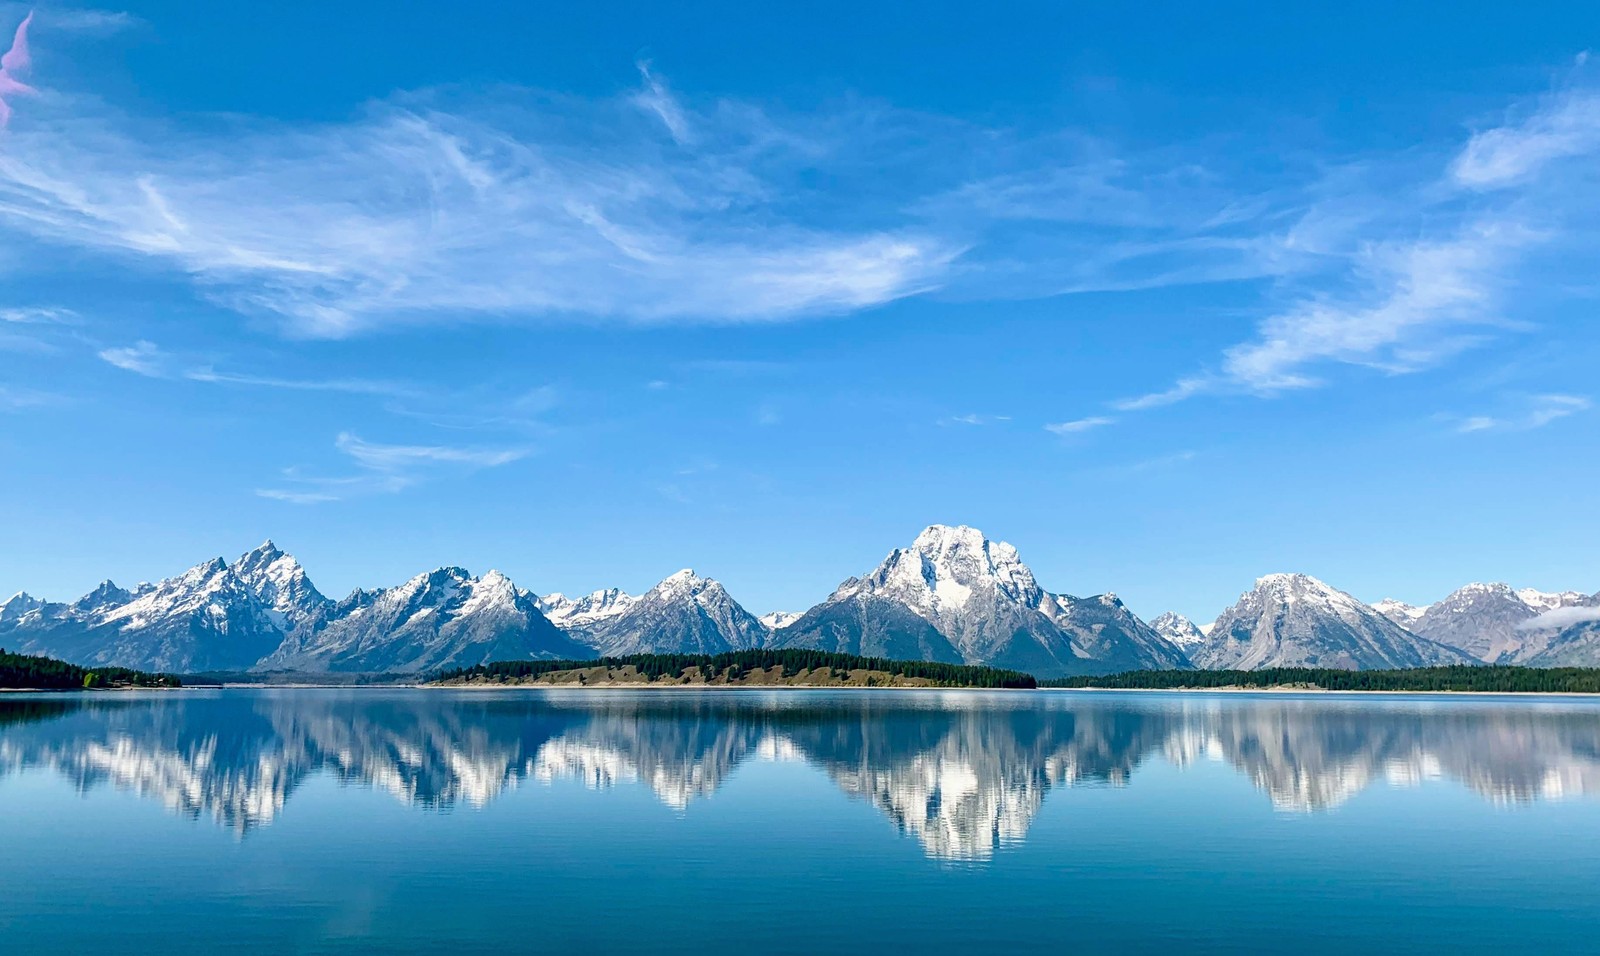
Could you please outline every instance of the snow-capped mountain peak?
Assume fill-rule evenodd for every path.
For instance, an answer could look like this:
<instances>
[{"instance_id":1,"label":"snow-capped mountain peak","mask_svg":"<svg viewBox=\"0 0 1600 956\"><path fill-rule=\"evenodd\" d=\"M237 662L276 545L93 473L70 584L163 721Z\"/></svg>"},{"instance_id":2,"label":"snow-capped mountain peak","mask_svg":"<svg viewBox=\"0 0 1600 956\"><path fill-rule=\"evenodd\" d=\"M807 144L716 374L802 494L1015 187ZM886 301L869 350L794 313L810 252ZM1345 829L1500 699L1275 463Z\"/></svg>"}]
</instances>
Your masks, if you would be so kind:
<instances>
[{"instance_id":1,"label":"snow-capped mountain peak","mask_svg":"<svg viewBox=\"0 0 1600 956\"><path fill-rule=\"evenodd\" d=\"M825 602L810 610L776 634L779 646L816 648L869 655L983 663L1049 675L1144 666L1184 666L1183 656L1124 608L1113 594L1083 599L1046 592L1011 544L991 540L969 526L932 525L922 531L908 548L896 549L870 574L845 580Z\"/></svg>"},{"instance_id":2,"label":"snow-capped mountain peak","mask_svg":"<svg viewBox=\"0 0 1600 956\"><path fill-rule=\"evenodd\" d=\"M265 606L283 615L290 626L302 623L330 603L313 585L304 569L296 559L280 550L270 539L255 549L242 555L228 570Z\"/></svg>"},{"instance_id":3,"label":"snow-capped mountain peak","mask_svg":"<svg viewBox=\"0 0 1600 956\"><path fill-rule=\"evenodd\" d=\"M539 599L548 617L561 628L602 655L612 656L641 653L711 653L762 646L769 630L734 600L720 583L686 568L670 575L635 598L615 589L603 590L575 600L558 593Z\"/></svg>"},{"instance_id":4,"label":"snow-capped mountain peak","mask_svg":"<svg viewBox=\"0 0 1600 956\"><path fill-rule=\"evenodd\" d=\"M1022 563L1016 549L1008 543L991 541L978 530L967 526L932 525L919 534L910 548L896 549L868 576L847 580L835 593L838 598L857 592L892 596L937 625L944 619L961 616L971 603L975 608L1000 597L1036 608L1042 603L1043 593L1029 568Z\"/></svg>"},{"instance_id":5,"label":"snow-capped mountain peak","mask_svg":"<svg viewBox=\"0 0 1600 956\"><path fill-rule=\"evenodd\" d=\"M90 592L71 604L73 612L88 613L108 607L126 603L133 599L134 595L118 586L108 578Z\"/></svg>"},{"instance_id":6,"label":"snow-capped mountain peak","mask_svg":"<svg viewBox=\"0 0 1600 956\"><path fill-rule=\"evenodd\" d=\"M1407 667L1463 663L1468 659L1458 651L1419 637L1350 595L1306 574L1278 573L1264 576L1232 607L1224 611L1205 640L1190 653L1191 660L1202 667L1250 669L1280 666L1308 666L1356 669L1379 667Z\"/></svg>"},{"instance_id":7,"label":"snow-capped mountain peak","mask_svg":"<svg viewBox=\"0 0 1600 956\"><path fill-rule=\"evenodd\" d=\"M682 569L664 579L647 591L645 596L651 596L666 599L681 597L695 597L709 588L721 588L721 585L713 580L701 577L691 569Z\"/></svg>"},{"instance_id":8,"label":"snow-capped mountain peak","mask_svg":"<svg viewBox=\"0 0 1600 956\"><path fill-rule=\"evenodd\" d=\"M43 608L45 602L32 596L26 592L20 591L0 605L0 623L5 623L17 620L30 612Z\"/></svg>"},{"instance_id":9,"label":"snow-capped mountain peak","mask_svg":"<svg viewBox=\"0 0 1600 956\"><path fill-rule=\"evenodd\" d=\"M1185 651L1204 642L1205 636L1201 629L1185 616L1170 611L1162 614L1150 621L1150 627L1163 637Z\"/></svg>"},{"instance_id":10,"label":"snow-capped mountain peak","mask_svg":"<svg viewBox=\"0 0 1600 956\"><path fill-rule=\"evenodd\" d=\"M585 626L623 613L639 599L617 588L599 589L579 598L570 598L560 592L554 592L537 599L538 606L548 618L559 627L570 628Z\"/></svg>"}]
</instances>

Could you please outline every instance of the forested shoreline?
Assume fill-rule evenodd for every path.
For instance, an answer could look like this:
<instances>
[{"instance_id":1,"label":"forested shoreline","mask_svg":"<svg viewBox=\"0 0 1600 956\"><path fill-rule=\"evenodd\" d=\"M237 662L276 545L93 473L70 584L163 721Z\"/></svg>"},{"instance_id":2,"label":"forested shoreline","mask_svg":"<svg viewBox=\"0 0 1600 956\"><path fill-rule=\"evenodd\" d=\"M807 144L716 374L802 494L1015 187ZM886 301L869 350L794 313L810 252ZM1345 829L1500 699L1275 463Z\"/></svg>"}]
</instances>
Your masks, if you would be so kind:
<instances>
[{"instance_id":1,"label":"forested shoreline","mask_svg":"<svg viewBox=\"0 0 1600 956\"><path fill-rule=\"evenodd\" d=\"M431 682L457 684L554 682L557 676L574 675L569 682L582 686L593 682L603 673L609 682L726 685L758 682L768 684L807 677L812 685L889 686L884 677L904 682L903 686L1031 689L1038 685L1033 675L988 667L921 661L901 661L809 650L737 650L716 655L646 654L583 660L507 661L443 671L434 676Z\"/></svg>"},{"instance_id":2,"label":"forested shoreline","mask_svg":"<svg viewBox=\"0 0 1600 956\"><path fill-rule=\"evenodd\" d=\"M0 648L0 689L75 690L131 687L174 688L182 686L181 678L168 674L155 674L119 667L87 668L47 657L16 654Z\"/></svg>"},{"instance_id":3,"label":"forested shoreline","mask_svg":"<svg viewBox=\"0 0 1600 956\"><path fill-rule=\"evenodd\" d=\"M1078 676L1042 681L1038 685L1045 688L1200 690L1205 689L1300 689L1338 691L1521 693L1600 693L1600 668L1539 668L1487 665L1462 665L1411 669L1354 671L1316 668L1274 668L1251 671L1221 670L1144 670L1097 676Z\"/></svg>"}]
</instances>

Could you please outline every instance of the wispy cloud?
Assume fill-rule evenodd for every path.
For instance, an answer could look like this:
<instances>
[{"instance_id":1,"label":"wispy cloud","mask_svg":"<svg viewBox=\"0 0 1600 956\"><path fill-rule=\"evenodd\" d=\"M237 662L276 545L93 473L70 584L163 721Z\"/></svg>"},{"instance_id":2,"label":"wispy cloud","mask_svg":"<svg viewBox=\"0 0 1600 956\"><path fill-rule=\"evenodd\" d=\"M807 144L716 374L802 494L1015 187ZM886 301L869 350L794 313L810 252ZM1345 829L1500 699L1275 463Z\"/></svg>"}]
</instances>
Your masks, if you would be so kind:
<instances>
[{"instance_id":1,"label":"wispy cloud","mask_svg":"<svg viewBox=\"0 0 1600 956\"><path fill-rule=\"evenodd\" d=\"M131 346L102 349L97 354L100 359L118 368L148 377L166 377L169 373L169 356L152 342L141 340Z\"/></svg>"},{"instance_id":2,"label":"wispy cloud","mask_svg":"<svg viewBox=\"0 0 1600 956\"><path fill-rule=\"evenodd\" d=\"M1011 416L969 413L961 415L945 417L938 420L937 424L941 426L970 426L975 427L1011 421Z\"/></svg>"},{"instance_id":3,"label":"wispy cloud","mask_svg":"<svg viewBox=\"0 0 1600 956\"><path fill-rule=\"evenodd\" d=\"M335 438L334 448L359 469L354 474L331 476L312 474L300 468L285 469L282 475L287 487L258 488L255 493L261 497L293 504L318 504L377 494L397 493L452 469L469 471L499 467L525 458L531 451L526 448L492 448L439 445L386 444L366 440L344 431Z\"/></svg>"},{"instance_id":4,"label":"wispy cloud","mask_svg":"<svg viewBox=\"0 0 1600 956\"><path fill-rule=\"evenodd\" d=\"M1592 153L1600 148L1600 94L1584 89L1567 89L1548 96L1523 116L1475 134L1449 168L1455 183L1474 189L1497 189L1523 182L1551 163Z\"/></svg>"},{"instance_id":5,"label":"wispy cloud","mask_svg":"<svg viewBox=\"0 0 1600 956\"><path fill-rule=\"evenodd\" d=\"M19 387L0 385L0 412L13 412L56 404L61 401L61 397L52 393Z\"/></svg>"},{"instance_id":6,"label":"wispy cloud","mask_svg":"<svg viewBox=\"0 0 1600 956\"><path fill-rule=\"evenodd\" d=\"M32 62L29 41L29 29L35 17L31 10L16 28L11 45L6 53L0 55L0 129L4 129L9 123L12 113L10 98L20 95L34 95L37 91L23 80L31 71Z\"/></svg>"},{"instance_id":7,"label":"wispy cloud","mask_svg":"<svg viewBox=\"0 0 1600 956\"><path fill-rule=\"evenodd\" d=\"M0 323L21 324L66 324L76 321L77 315L72 310L54 307L28 307L26 308L0 308Z\"/></svg>"},{"instance_id":8,"label":"wispy cloud","mask_svg":"<svg viewBox=\"0 0 1600 956\"><path fill-rule=\"evenodd\" d=\"M366 441L350 433L342 433L337 436L335 446L362 466L376 471L401 472L418 465L445 463L463 464L478 467L493 467L510 463L525 457L529 453L524 449L477 449L435 445L405 445L383 444Z\"/></svg>"},{"instance_id":9,"label":"wispy cloud","mask_svg":"<svg viewBox=\"0 0 1600 956\"><path fill-rule=\"evenodd\" d=\"M1469 416L1459 421L1456 431L1460 433L1472 433L1490 431L1527 431L1541 428L1561 419L1589 410L1593 405L1592 400L1582 396L1554 394L1536 396L1528 402L1526 408L1513 414L1500 416L1480 415Z\"/></svg>"},{"instance_id":10,"label":"wispy cloud","mask_svg":"<svg viewBox=\"0 0 1600 956\"><path fill-rule=\"evenodd\" d=\"M1192 376L1181 379L1170 388L1136 397L1111 402L1111 407L1119 411L1140 411L1174 404L1201 393L1211 387L1211 379L1199 376Z\"/></svg>"},{"instance_id":11,"label":"wispy cloud","mask_svg":"<svg viewBox=\"0 0 1600 956\"><path fill-rule=\"evenodd\" d=\"M209 366L201 366L184 371L182 377L196 382L300 391L318 391L365 395L400 397L411 397L420 394L415 387L393 382L352 378L304 379L221 372Z\"/></svg>"},{"instance_id":12,"label":"wispy cloud","mask_svg":"<svg viewBox=\"0 0 1600 956\"><path fill-rule=\"evenodd\" d=\"M645 87L632 97L632 101L641 108L656 116L666 128L674 140L681 145L691 144L694 135L684 110L661 79L652 73L649 62L641 61L636 64Z\"/></svg>"},{"instance_id":13,"label":"wispy cloud","mask_svg":"<svg viewBox=\"0 0 1600 956\"><path fill-rule=\"evenodd\" d=\"M1527 240L1527 232L1511 224L1476 224L1449 241L1388 244L1371 248L1355 263L1356 275L1370 289L1366 298L1351 301L1307 300L1261 323L1257 339L1229 348L1223 356L1221 381L1259 394L1322 385L1316 369L1326 363L1367 366L1395 373L1419 370L1470 344L1474 339L1461 330L1496 320L1487 308L1495 290L1493 276L1507 251Z\"/></svg>"},{"instance_id":14,"label":"wispy cloud","mask_svg":"<svg viewBox=\"0 0 1600 956\"><path fill-rule=\"evenodd\" d=\"M32 12L38 26L54 39L64 34L75 34L87 39L99 39L144 25L144 20L126 11L57 5L48 5L36 10L33 4L0 0L0 23L12 23Z\"/></svg>"},{"instance_id":15,"label":"wispy cloud","mask_svg":"<svg viewBox=\"0 0 1600 956\"><path fill-rule=\"evenodd\" d=\"M1337 367L1360 366L1395 375L1424 370L1508 333L1531 328L1508 315L1508 292L1517 285L1519 267L1532 252L1587 241L1583 224L1600 199L1579 170L1554 175L1556 163L1600 152L1600 94L1573 89L1535 104L1522 119L1474 135L1439 172L1405 186L1396 183L1380 194L1363 187L1319 199L1280 240L1281 248L1299 253L1314 249L1321 269L1285 277L1278 286L1289 302L1258 322L1255 336L1225 349L1214 366L1185 375L1170 387L1110 403L1118 411L1139 411L1169 405L1208 393L1231 392L1265 396L1326 385ZM1493 426L1476 419L1466 424L1478 430Z\"/></svg>"},{"instance_id":16,"label":"wispy cloud","mask_svg":"<svg viewBox=\"0 0 1600 956\"><path fill-rule=\"evenodd\" d=\"M774 136L771 121L754 109L729 109L694 118L648 70L639 97L594 101L511 93L498 100L452 100L442 92L398 98L349 123L289 131L240 119L237 127L213 134L122 116L83 97L60 95L40 104L0 156L0 224L33 241L94 250L184 272L212 297L239 310L278 316L295 334L334 337L382 326L483 316L539 321L716 322L770 321L866 308L938 287L963 247L951 238L895 215L847 229L798 214L785 188L811 158L803 131ZM665 154L636 111L641 103L679 139L704 126L695 150Z\"/></svg>"},{"instance_id":17,"label":"wispy cloud","mask_svg":"<svg viewBox=\"0 0 1600 956\"><path fill-rule=\"evenodd\" d=\"M1060 436L1068 436L1111 425L1115 422L1115 418L1104 416L1094 416L1044 425L1044 430Z\"/></svg>"},{"instance_id":18,"label":"wispy cloud","mask_svg":"<svg viewBox=\"0 0 1600 956\"><path fill-rule=\"evenodd\" d=\"M180 379L209 384L300 391L330 392L400 398L415 397L421 394L420 389L401 383L355 378L296 378L221 371L207 364L191 364L147 340L141 340L131 346L107 348L97 351L98 357L115 367L149 377Z\"/></svg>"},{"instance_id":19,"label":"wispy cloud","mask_svg":"<svg viewBox=\"0 0 1600 956\"><path fill-rule=\"evenodd\" d=\"M318 504L340 500L339 496L331 493L307 491L296 491L281 489L256 489L256 495L263 498L301 505Z\"/></svg>"}]
</instances>

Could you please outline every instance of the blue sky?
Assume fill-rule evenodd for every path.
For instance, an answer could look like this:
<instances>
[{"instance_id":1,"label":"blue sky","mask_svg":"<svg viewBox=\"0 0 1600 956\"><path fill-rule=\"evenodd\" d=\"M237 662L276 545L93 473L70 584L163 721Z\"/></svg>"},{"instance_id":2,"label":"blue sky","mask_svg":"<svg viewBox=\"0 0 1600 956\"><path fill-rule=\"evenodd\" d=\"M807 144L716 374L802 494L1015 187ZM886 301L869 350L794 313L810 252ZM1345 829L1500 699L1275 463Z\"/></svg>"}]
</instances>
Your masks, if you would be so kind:
<instances>
[{"instance_id":1,"label":"blue sky","mask_svg":"<svg viewBox=\"0 0 1600 956\"><path fill-rule=\"evenodd\" d=\"M107 576L131 584L274 538L329 592L391 584L440 563L503 571L533 590L642 589L684 565L720 579L753 611L805 608L932 522L968 523L1015 544L1049 589L1082 595L1113 589L1146 617L1170 608L1207 620L1265 572L1300 569L1367 599L1432 600L1470 579L1592 591L1600 587L1596 529L1600 82L1596 23L1581 4L1484 5L1442 18L1430 4L1345 4L1327 12L1234 5L930 5L909 18L898 5L500 5L137 4L116 10L0 4L6 36L30 13L28 63L10 59L0 172L0 587L67 599Z\"/></svg>"}]
</instances>

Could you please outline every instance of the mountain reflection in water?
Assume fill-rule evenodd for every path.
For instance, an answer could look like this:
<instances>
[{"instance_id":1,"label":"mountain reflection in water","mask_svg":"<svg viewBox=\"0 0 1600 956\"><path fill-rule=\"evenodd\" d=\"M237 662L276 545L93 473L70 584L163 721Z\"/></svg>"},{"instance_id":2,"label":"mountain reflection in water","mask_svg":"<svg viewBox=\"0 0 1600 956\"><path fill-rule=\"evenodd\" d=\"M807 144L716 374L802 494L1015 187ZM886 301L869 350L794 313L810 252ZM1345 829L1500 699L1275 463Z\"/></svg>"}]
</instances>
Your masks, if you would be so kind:
<instances>
[{"instance_id":1,"label":"mountain reflection in water","mask_svg":"<svg viewBox=\"0 0 1600 956\"><path fill-rule=\"evenodd\" d=\"M106 784L159 801L171 811L245 832L274 821L306 779L318 774L388 792L411 807L482 807L522 783L577 780L594 789L641 785L680 811L716 792L745 760L801 761L827 775L841 790L876 807L936 859L980 860L1023 838L1052 787L1135 784L1145 761L1219 761L1238 769L1282 811L1313 812L1337 807L1376 782L1405 787L1436 778L1454 781L1500 805L1600 793L1600 707L1591 702L1201 695L928 692L472 692L361 690L233 691L0 699L0 775L44 768L66 776L82 791Z\"/></svg>"}]
</instances>

